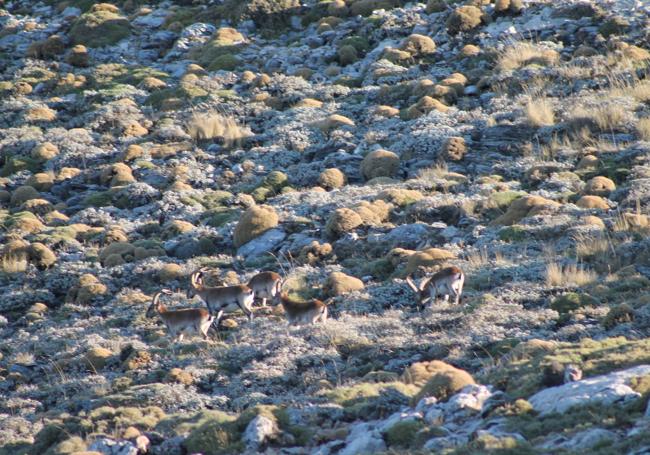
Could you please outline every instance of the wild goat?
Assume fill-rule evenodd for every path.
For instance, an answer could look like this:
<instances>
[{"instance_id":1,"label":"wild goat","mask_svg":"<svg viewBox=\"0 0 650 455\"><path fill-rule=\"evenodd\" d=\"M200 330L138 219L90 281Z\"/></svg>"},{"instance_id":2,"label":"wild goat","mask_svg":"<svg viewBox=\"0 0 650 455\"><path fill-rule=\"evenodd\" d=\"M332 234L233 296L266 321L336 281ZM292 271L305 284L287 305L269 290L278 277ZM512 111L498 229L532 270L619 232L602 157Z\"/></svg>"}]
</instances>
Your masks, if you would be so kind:
<instances>
[{"instance_id":1,"label":"wild goat","mask_svg":"<svg viewBox=\"0 0 650 455\"><path fill-rule=\"evenodd\" d=\"M190 299L197 295L205 302L211 314L217 314L215 321L218 324L224 312L233 312L240 308L251 322L253 318L252 306L254 298L254 293L252 289L245 285L225 286L208 287L204 285L203 280L204 269L191 275L190 286L187 292L187 298Z\"/></svg>"},{"instance_id":2,"label":"wild goat","mask_svg":"<svg viewBox=\"0 0 650 455\"><path fill-rule=\"evenodd\" d=\"M297 302L290 299L285 291L280 294L280 301L285 311L288 322L293 325L306 324L314 324L319 321L325 323L328 313L327 305L323 302L317 299L313 299L307 302Z\"/></svg>"},{"instance_id":3,"label":"wild goat","mask_svg":"<svg viewBox=\"0 0 650 455\"><path fill-rule=\"evenodd\" d=\"M449 299L450 294L454 297L456 304L459 304L462 292L464 281L464 274L461 269L455 266L451 266L442 269L431 276L423 279L418 287L409 276L406 280L409 286L417 294L420 305L425 305L428 300L436 301L440 292L443 296L446 303Z\"/></svg>"},{"instance_id":4,"label":"wild goat","mask_svg":"<svg viewBox=\"0 0 650 455\"><path fill-rule=\"evenodd\" d=\"M202 308L191 308L175 310L168 310L164 304L160 300L161 294L171 294L172 292L164 288L161 292L157 292L154 296L151 304L146 313L146 317L153 317L157 313L165 324L174 341L182 341L184 333L184 331L192 331L203 336L204 339L208 339L208 331L215 318L210 315L208 311Z\"/></svg>"},{"instance_id":5,"label":"wild goat","mask_svg":"<svg viewBox=\"0 0 650 455\"><path fill-rule=\"evenodd\" d=\"M258 297L262 299L261 306L266 306L267 299L272 300L281 293L282 279L279 274L271 271L265 271L257 274L250 279L247 285L253 290L256 298Z\"/></svg>"}]
</instances>

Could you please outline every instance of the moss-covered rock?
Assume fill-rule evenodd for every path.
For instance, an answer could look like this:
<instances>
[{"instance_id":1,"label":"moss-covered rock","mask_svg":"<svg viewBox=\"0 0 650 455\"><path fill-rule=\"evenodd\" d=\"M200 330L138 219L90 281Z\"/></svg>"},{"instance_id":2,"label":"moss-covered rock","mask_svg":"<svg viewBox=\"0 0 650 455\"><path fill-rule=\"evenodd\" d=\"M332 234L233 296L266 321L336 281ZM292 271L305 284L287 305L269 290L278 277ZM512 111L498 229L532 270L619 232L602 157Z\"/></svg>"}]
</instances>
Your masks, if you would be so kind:
<instances>
[{"instance_id":1,"label":"moss-covered rock","mask_svg":"<svg viewBox=\"0 0 650 455\"><path fill-rule=\"evenodd\" d=\"M89 47L100 47L114 44L130 35L131 31L131 27L128 19L119 14L119 10L101 8L102 3L94 6L90 11L81 15L73 24L68 35L74 44L82 44Z\"/></svg>"},{"instance_id":2,"label":"moss-covered rock","mask_svg":"<svg viewBox=\"0 0 650 455\"><path fill-rule=\"evenodd\" d=\"M10 204L15 207L21 205L27 201L31 199L36 199L40 197L39 192L33 187L29 185L22 185L14 190L11 195Z\"/></svg>"}]
</instances>

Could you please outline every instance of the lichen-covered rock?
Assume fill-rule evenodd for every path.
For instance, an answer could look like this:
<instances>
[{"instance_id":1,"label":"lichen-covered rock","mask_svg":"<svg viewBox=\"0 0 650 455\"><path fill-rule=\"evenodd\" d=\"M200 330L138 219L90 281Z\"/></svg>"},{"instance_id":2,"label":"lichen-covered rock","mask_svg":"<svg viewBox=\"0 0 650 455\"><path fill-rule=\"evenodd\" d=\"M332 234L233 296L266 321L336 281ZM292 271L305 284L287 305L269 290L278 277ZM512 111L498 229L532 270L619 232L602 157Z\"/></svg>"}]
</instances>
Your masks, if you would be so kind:
<instances>
[{"instance_id":1,"label":"lichen-covered rock","mask_svg":"<svg viewBox=\"0 0 650 455\"><path fill-rule=\"evenodd\" d=\"M536 411L543 415L554 413L566 413L572 408L578 406L587 406L593 404L608 406L625 403L636 399L641 395L630 387L631 382L636 378L650 375L650 365L641 365L635 367L598 376L587 378L577 382L572 382L562 385L545 389L531 396L528 400Z\"/></svg>"},{"instance_id":2,"label":"lichen-covered rock","mask_svg":"<svg viewBox=\"0 0 650 455\"><path fill-rule=\"evenodd\" d=\"M251 240L259 236L268 230L277 226L279 222L279 217L273 208L269 206L254 206L249 208L244 212L235 228L233 236L233 241L236 247L240 247Z\"/></svg>"}]
</instances>

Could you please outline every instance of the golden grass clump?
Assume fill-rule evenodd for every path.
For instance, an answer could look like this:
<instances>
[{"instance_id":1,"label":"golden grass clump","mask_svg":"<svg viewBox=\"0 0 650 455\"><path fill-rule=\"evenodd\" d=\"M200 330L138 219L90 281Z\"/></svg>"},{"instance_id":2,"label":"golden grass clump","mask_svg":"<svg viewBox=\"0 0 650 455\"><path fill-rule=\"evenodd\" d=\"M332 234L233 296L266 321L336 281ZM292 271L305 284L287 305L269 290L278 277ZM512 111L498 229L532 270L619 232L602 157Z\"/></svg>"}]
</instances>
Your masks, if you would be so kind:
<instances>
[{"instance_id":1,"label":"golden grass clump","mask_svg":"<svg viewBox=\"0 0 650 455\"><path fill-rule=\"evenodd\" d=\"M390 151L381 149L371 152L365 156L361 163L360 167L361 173L367 181L377 177L394 177L399 169L400 161L399 156Z\"/></svg>"},{"instance_id":2,"label":"golden grass clump","mask_svg":"<svg viewBox=\"0 0 650 455\"><path fill-rule=\"evenodd\" d=\"M272 207L268 206L254 206L247 209L241 216L239 221L234 230L233 239L235 246L239 247L247 243L257 237L261 235L268 230L277 226L279 221L278 215Z\"/></svg>"},{"instance_id":3,"label":"golden grass clump","mask_svg":"<svg viewBox=\"0 0 650 455\"><path fill-rule=\"evenodd\" d=\"M351 292L363 290L365 287L363 281L358 278L351 276L341 272L332 272L328 278L326 285L326 290L329 295L333 296L337 296L349 293Z\"/></svg>"},{"instance_id":4,"label":"golden grass clump","mask_svg":"<svg viewBox=\"0 0 650 455\"><path fill-rule=\"evenodd\" d=\"M448 33L454 35L460 32L467 32L481 25L483 13L480 8L472 5L468 5L466 6L461 6L455 9L449 17L446 23Z\"/></svg>"},{"instance_id":5,"label":"golden grass clump","mask_svg":"<svg viewBox=\"0 0 650 455\"><path fill-rule=\"evenodd\" d=\"M210 140L218 138L222 139L224 146L229 147L240 144L244 140L253 135L249 128L245 127L239 125L234 118L224 116L218 113L209 113L205 114L194 114L186 125L189 134L195 141Z\"/></svg>"},{"instance_id":6,"label":"golden grass clump","mask_svg":"<svg viewBox=\"0 0 650 455\"><path fill-rule=\"evenodd\" d=\"M525 109L526 118L529 124L535 127L550 126L556 123L552 106L548 100L544 98L540 98L538 99L532 99L527 102Z\"/></svg>"},{"instance_id":7,"label":"golden grass clump","mask_svg":"<svg viewBox=\"0 0 650 455\"><path fill-rule=\"evenodd\" d=\"M545 66L553 65L559 61L559 55L557 51L543 48L527 42L517 42L506 48L499 56L497 62L497 68L502 71L509 71L524 67L528 65L535 64Z\"/></svg>"},{"instance_id":8,"label":"golden grass clump","mask_svg":"<svg viewBox=\"0 0 650 455\"><path fill-rule=\"evenodd\" d=\"M563 287L583 286L592 283L597 280L597 275L595 272L588 270L581 266L573 264L562 266L554 262L547 265L546 274L546 283L548 286Z\"/></svg>"},{"instance_id":9,"label":"golden grass clump","mask_svg":"<svg viewBox=\"0 0 650 455\"><path fill-rule=\"evenodd\" d=\"M343 187L346 183L346 177L343 172L336 168L328 168L323 171L320 175L318 181L321 186L326 189L334 189Z\"/></svg>"}]
</instances>

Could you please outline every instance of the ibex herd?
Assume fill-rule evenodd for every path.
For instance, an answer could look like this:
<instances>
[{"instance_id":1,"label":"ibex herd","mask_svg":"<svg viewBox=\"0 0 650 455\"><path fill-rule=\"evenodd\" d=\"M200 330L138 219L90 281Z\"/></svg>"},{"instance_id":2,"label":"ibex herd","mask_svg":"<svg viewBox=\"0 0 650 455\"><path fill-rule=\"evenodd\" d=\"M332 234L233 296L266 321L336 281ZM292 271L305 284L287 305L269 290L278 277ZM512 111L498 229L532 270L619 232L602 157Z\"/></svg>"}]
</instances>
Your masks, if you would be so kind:
<instances>
[{"instance_id":1,"label":"ibex herd","mask_svg":"<svg viewBox=\"0 0 650 455\"><path fill-rule=\"evenodd\" d=\"M224 313L231 313L241 309L251 322L253 318L253 303L256 297L261 299L261 306L266 306L267 301L278 301L283 307L288 323L292 325L325 323L328 315L328 305L317 298L307 302L298 302L290 299L287 293L282 291L283 281L279 274L269 271L259 273L251 278L247 284L208 286L204 284L205 268L191 275L187 296L188 300L198 295L206 305L208 310L200 308L169 310L160 301L161 294L172 294L167 288L155 294L146 315L151 318L157 313L167 327L168 331L175 341L182 341L185 332L193 332L207 340L209 327L215 322L217 326ZM455 303L459 305L464 282L464 275L461 269L455 266L444 268L432 275L423 279L418 287L410 277L406 278L407 284L416 293L418 303L423 305L429 302L435 303L439 295L444 296L444 302L448 301L451 295Z\"/></svg>"}]
</instances>

